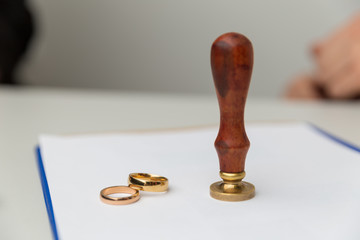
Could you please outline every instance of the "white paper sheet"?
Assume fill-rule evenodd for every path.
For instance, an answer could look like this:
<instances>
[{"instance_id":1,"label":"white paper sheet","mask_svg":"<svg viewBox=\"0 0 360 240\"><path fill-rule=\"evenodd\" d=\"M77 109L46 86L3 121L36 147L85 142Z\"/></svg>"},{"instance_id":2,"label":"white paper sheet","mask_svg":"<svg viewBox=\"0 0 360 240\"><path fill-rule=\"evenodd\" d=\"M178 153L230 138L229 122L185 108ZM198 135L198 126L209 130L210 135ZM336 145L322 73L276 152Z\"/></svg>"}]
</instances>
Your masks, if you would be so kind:
<instances>
[{"instance_id":1,"label":"white paper sheet","mask_svg":"<svg viewBox=\"0 0 360 240\"><path fill-rule=\"evenodd\" d=\"M246 162L246 180L254 184L256 188L256 196L252 200L241 202L224 202L213 199L209 196L209 185L220 180L218 174L219 168L217 155L213 146L217 132L216 128L165 132L155 132L131 134L115 134L72 136L40 136L40 146L52 200L58 232L60 239L221 239L360 239L360 154L337 143L323 136L306 124L293 124L248 125L247 130L251 145ZM102 188L115 185L126 185L128 174L133 172L145 172L159 174L168 177L170 190L166 193L150 193L142 192L140 201L130 205L118 206L106 205L99 200L99 193Z\"/></svg>"}]
</instances>

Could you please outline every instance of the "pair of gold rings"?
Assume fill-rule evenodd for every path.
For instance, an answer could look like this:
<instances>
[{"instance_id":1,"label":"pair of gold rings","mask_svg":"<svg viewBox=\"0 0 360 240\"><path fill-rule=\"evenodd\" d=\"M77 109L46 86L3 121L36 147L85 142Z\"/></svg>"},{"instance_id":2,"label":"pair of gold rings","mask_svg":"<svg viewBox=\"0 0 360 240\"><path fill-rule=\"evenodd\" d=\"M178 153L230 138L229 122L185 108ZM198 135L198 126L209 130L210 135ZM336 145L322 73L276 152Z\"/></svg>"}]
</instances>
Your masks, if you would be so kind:
<instances>
[{"instance_id":1,"label":"pair of gold rings","mask_svg":"<svg viewBox=\"0 0 360 240\"><path fill-rule=\"evenodd\" d=\"M102 189L100 193L100 197L101 201L107 204L116 205L124 205L136 202L140 199L140 195L139 190L143 191L156 192L163 192L167 191L168 187L168 179L165 177L157 175L145 173L130 173L128 180L128 186L113 186ZM118 197L110 196L113 194L130 194L129 196L123 197Z\"/></svg>"}]
</instances>

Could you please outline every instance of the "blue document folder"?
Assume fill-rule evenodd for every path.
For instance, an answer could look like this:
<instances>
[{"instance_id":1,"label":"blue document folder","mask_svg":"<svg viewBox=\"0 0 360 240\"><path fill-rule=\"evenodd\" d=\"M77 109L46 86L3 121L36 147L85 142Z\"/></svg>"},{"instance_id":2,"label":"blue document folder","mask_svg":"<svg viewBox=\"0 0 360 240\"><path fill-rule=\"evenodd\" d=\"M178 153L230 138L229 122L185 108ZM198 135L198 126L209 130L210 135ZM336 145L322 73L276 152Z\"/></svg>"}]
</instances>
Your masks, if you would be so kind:
<instances>
[{"instance_id":1,"label":"blue document folder","mask_svg":"<svg viewBox=\"0 0 360 240\"><path fill-rule=\"evenodd\" d=\"M36 149L36 153L38 166L39 170L43 193L47 210L48 215L51 226L53 237L55 240L59 239L59 235L58 233L56 221L55 219L53 207L51 195L49 189L48 183L43 161L42 156L40 149L40 145ZM314 131L318 133L324 137L333 141L343 146L356 152L360 153L360 148L326 131L325 131L318 127L310 124L308 124L308 127Z\"/></svg>"}]
</instances>

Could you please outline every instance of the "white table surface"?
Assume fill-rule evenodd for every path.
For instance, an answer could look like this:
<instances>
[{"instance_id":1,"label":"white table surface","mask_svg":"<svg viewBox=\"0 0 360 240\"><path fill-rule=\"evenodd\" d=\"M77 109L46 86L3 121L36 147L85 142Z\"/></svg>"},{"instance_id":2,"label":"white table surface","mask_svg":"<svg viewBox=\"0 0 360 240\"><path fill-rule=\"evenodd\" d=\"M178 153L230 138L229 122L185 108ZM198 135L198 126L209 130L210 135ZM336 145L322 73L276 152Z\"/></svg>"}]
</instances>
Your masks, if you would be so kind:
<instances>
[{"instance_id":1,"label":"white table surface","mask_svg":"<svg viewBox=\"0 0 360 240\"><path fill-rule=\"evenodd\" d=\"M211 96L161 94L149 93L138 93L107 91L87 91L40 88L2 88L0 90L0 239L51 239L51 232L44 202L35 158L34 149L37 143L37 138L40 133L58 134L67 133L84 133L131 130L156 129L213 125L217 125L219 121L219 115L217 101L215 95ZM360 102L290 102L282 100L258 99L249 99L246 108L246 122L252 122L285 121L302 120L311 122L355 144L360 146Z\"/></svg>"}]
</instances>

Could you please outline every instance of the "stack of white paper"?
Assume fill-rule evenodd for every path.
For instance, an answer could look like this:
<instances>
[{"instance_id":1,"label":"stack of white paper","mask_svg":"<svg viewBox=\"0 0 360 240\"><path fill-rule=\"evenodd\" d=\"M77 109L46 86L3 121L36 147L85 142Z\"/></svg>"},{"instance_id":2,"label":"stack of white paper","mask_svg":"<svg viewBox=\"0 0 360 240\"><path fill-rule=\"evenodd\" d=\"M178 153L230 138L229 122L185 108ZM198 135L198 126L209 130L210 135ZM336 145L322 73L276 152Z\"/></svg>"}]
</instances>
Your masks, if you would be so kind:
<instances>
[{"instance_id":1,"label":"stack of white paper","mask_svg":"<svg viewBox=\"0 0 360 240\"><path fill-rule=\"evenodd\" d=\"M58 236L62 239L224 239L360 239L360 154L336 142L320 133L308 124L286 124L248 125L247 130L251 145L246 162L246 180L254 184L256 188L256 198L242 202L223 202L211 198L209 194L209 185L220 180L218 175L219 167L217 155L213 145L218 130L214 128L180 131L72 136L53 136L45 135L40 137L40 148L52 200ZM115 185L126 185L128 174L134 172L146 172L166 176L169 180L169 191L165 193L151 193L141 192L142 197L139 202L130 205L116 206L103 204L99 198L99 193L102 188Z\"/></svg>"}]
</instances>

